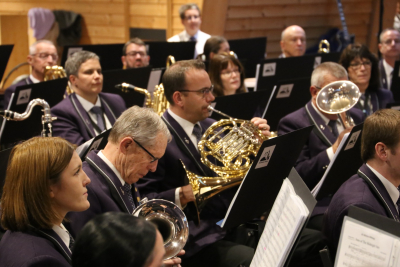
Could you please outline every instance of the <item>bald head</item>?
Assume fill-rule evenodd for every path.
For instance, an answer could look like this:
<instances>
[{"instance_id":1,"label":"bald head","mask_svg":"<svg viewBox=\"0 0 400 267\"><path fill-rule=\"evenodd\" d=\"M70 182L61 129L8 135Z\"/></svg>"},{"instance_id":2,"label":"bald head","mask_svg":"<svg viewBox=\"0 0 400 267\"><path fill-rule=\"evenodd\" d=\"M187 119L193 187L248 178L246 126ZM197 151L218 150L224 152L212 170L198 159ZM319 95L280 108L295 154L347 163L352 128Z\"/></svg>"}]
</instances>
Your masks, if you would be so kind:
<instances>
[{"instance_id":1,"label":"bald head","mask_svg":"<svg viewBox=\"0 0 400 267\"><path fill-rule=\"evenodd\" d=\"M287 27L282 33L281 39L280 43L282 52L285 56L286 57L300 56L304 55L306 47L306 37L305 32L301 27L296 25L294 25Z\"/></svg>"}]
</instances>

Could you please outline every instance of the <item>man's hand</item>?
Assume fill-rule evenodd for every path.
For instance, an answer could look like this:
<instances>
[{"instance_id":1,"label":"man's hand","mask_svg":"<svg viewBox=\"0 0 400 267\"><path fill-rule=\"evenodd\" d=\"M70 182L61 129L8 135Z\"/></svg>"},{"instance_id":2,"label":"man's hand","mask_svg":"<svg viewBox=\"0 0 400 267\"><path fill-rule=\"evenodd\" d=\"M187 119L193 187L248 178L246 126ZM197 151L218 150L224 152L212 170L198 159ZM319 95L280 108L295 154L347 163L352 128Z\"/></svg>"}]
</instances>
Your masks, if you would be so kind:
<instances>
[{"instance_id":1,"label":"man's hand","mask_svg":"<svg viewBox=\"0 0 400 267\"><path fill-rule=\"evenodd\" d=\"M165 267L171 266L172 267L181 267L180 262L181 264L181 258L177 257L175 257L168 260L166 260L162 263L164 263ZM181 256L185 254L185 252L186 251L182 250L177 254L177 256Z\"/></svg>"},{"instance_id":2,"label":"man's hand","mask_svg":"<svg viewBox=\"0 0 400 267\"><path fill-rule=\"evenodd\" d=\"M351 131L353 127L349 127L349 128L343 130L339 135L337 139L333 145L332 144L333 153L336 153L336 151L345 134L350 132Z\"/></svg>"},{"instance_id":3,"label":"man's hand","mask_svg":"<svg viewBox=\"0 0 400 267\"><path fill-rule=\"evenodd\" d=\"M270 130L270 126L267 124L267 120L256 117L255 117L251 119L251 122L259 128L265 136L271 136Z\"/></svg>"},{"instance_id":4,"label":"man's hand","mask_svg":"<svg viewBox=\"0 0 400 267\"><path fill-rule=\"evenodd\" d=\"M195 201L195 199L191 185L190 184L185 186L184 186L180 188L179 193L180 200L181 204L182 207L186 206L188 202Z\"/></svg>"}]
</instances>

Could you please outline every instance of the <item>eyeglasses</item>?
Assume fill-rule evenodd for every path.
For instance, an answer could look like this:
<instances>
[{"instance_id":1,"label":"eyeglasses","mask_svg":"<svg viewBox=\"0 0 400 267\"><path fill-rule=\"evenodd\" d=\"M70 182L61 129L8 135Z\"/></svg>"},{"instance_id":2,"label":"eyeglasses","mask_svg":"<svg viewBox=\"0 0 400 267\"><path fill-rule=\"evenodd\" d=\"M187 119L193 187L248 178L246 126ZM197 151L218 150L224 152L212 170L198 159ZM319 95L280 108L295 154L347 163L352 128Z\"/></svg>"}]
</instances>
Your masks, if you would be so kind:
<instances>
[{"instance_id":1,"label":"eyeglasses","mask_svg":"<svg viewBox=\"0 0 400 267\"><path fill-rule=\"evenodd\" d=\"M126 52L126 56L131 56L135 57L136 55L140 55L142 57L146 56L146 53L142 51L131 51L127 53Z\"/></svg>"},{"instance_id":2,"label":"eyeglasses","mask_svg":"<svg viewBox=\"0 0 400 267\"><path fill-rule=\"evenodd\" d=\"M396 45L399 44L400 44L400 39L389 39L382 42L382 43L386 45L390 45L394 42Z\"/></svg>"},{"instance_id":3,"label":"eyeglasses","mask_svg":"<svg viewBox=\"0 0 400 267\"><path fill-rule=\"evenodd\" d=\"M191 16L189 16L185 17L185 20L196 20L201 16L193 15Z\"/></svg>"},{"instance_id":4,"label":"eyeglasses","mask_svg":"<svg viewBox=\"0 0 400 267\"><path fill-rule=\"evenodd\" d=\"M205 88L197 90L191 91L193 90L177 90L180 92L193 92L202 94L202 95L204 98L206 94L211 93L212 93L214 89L214 85L212 85L208 88Z\"/></svg>"},{"instance_id":5,"label":"eyeglasses","mask_svg":"<svg viewBox=\"0 0 400 267\"><path fill-rule=\"evenodd\" d=\"M155 157L146 149L137 141L134 139L132 140L147 153L154 159L149 162L152 163L160 159L161 158L157 158Z\"/></svg>"},{"instance_id":6,"label":"eyeglasses","mask_svg":"<svg viewBox=\"0 0 400 267\"><path fill-rule=\"evenodd\" d=\"M234 72L236 75L240 75L240 71L239 69L235 69L235 70L224 72L221 73L221 75L223 75L227 77L231 77Z\"/></svg>"},{"instance_id":7,"label":"eyeglasses","mask_svg":"<svg viewBox=\"0 0 400 267\"><path fill-rule=\"evenodd\" d=\"M33 54L31 55L36 56L40 58L41 59L47 59L50 55L52 58L52 60L56 60L58 59L58 55L56 54L40 53L35 53L37 54Z\"/></svg>"},{"instance_id":8,"label":"eyeglasses","mask_svg":"<svg viewBox=\"0 0 400 267\"><path fill-rule=\"evenodd\" d=\"M361 62L350 64L350 68L351 66L353 70L356 70L360 68L362 64L365 68L370 68L372 63L370 62L372 61L363 61L365 62Z\"/></svg>"}]
</instances>

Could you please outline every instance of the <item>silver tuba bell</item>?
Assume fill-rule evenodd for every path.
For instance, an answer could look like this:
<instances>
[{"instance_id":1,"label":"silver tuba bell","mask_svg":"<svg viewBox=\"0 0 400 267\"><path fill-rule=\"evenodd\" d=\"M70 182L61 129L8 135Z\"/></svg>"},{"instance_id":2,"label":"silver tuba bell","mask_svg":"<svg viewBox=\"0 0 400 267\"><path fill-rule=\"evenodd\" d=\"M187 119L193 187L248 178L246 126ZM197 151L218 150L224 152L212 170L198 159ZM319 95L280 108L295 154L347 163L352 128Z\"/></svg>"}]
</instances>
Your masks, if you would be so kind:
<instances>
[{"instance_id":1,"label":"silver tuba bell","mask_svg":"<svg viewBox=\"0 0 400 267\"><path fill-rule=\"evenodd\" d=\"M165 260L175 257L179 253L186 243L189 233L189 228L186 216L180 208L175 204L169 201L160 199L147 200L147 198L141 199L141 204L132 212L133 216L140 217L155 224L163 237L164 242L164 246L166 253L164 259Z\"/></svg>"},{"instance_id":2,"label":"silver tuba bell","mask_svg":"<svg viewBox=\"0 0 400 267\"><path fill-rule=\"evenodd\" d=\"M316 98L316 103L319 108L324 112L330 114L337 114L339 119L344 127L344 128L348 128L354 126L354 121L350 116L347 111L351 109L358 101L361 96L361 93L358 87L353 83L349 81L344 80L330 83L321 89L318 94Z\"/></svg>"}]
</instances>

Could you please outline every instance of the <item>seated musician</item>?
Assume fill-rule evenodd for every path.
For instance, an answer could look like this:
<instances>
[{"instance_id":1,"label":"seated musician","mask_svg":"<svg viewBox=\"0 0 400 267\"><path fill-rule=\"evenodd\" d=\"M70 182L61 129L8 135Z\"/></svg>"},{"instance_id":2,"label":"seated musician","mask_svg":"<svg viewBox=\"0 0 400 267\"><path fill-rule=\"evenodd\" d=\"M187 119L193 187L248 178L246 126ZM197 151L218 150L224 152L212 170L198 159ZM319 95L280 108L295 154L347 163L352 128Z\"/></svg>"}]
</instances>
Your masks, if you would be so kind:
<instances>
[{"instance_id":1,"label":"seated musician","mask_svg":"<svg viewBox=\"0 0 400 267\"><path fill-rule=\"evenodd\" d=\"M380 42L378 46L382 57L379 62L379 67L381 82L381 87L385 89L391 89L392 80L393 76L393 71L395 66L395 62L400 59L400 33L398 30L391 28L387 28L381 32L379 39ZM396 4L399 5L400 1Z\"/></svg>"},{"instance_id":2,"label":"seated musician","mask_svg":"<svg viewBox=\"0 0 400 267\"><path fill-rule=\"evenodd\" d=\"M148 54L145 43L140 39L138 38L134 38L125 43L125 44L123 48L121 60L125 69L134 68L145 67L149 65L150 57Z\"/></svg>"},{"instance_id":3,"label":"seated musician","mask_svg":"<svg viewBox=\"0 0 400 267\"><path fill-rule=\"evenodd\" d=\"M39 40L31 45L29 48L29 54L27 57L27 61L31 67L31 74L26 78L14 84L7 88L4 94L4 109L7 109L10 101L11 96L15 91L17 87L29 84L43 82L44 80L44 74L46 66L52 66L57 64L58 56L56 48L52 42L47 40Z\"/></svg>"},{"instance_id":4,"label":"seated musician","mask_svg":"<svg viewBox=\"0 0 400 267\"><path fill-rule=\"evenodd\" d=\"M282 54L278 57L280 58L293 57L298 56L302 56L305 54L306 48L306 36L305 32L303 28L297 25L292 25L288 27L283 31L282 31L280 44L282 52Z\"/></svg>"},{"instance_id":5,"label":"seated musician","mask_svg":"<svg viewBox=\"0 0 400 267\"><path fill-rule=\"evenodd\" d=\"M165 249L163 243L163 239L160 233L153 224L141 218L138 218L126 213L116 212L108 212L96 217L87 223L78 236L74 245L74 252L72 256L72 263L74 267L110 266L127 267L160 267L165 266L163 260L165 253ZM178 264L181 259L175 258L173 264ZM173 265L177 267L181 265Z\"/></svg>"},{"instance_id":6,"label":"seated musician","mask_svg":"<svg viewBox=\"0 0 400 267\"><path fill-rule=\"evenodd\" d=\"M211 36L206 42L204 46L204 49L203 54L201 59L204 61L209 61L216 55L223 53L229 53L230 51L230 46L228 42L224 37L220 36Z\"/></svg>"},{"instance_id":7,"label":"seated musician","mask_svg":"<svg viewBox=\"0 0 400 267\"><path fill-rule=\"evenodd\" d=\"M350 206L356 206L392 219L399 222L399 217L398 202L399 198L400 174L399 160L400 154L400 112L396 110L383 109L375 112L365 120L362 133L361 146L361 154L364 164L359 168L358 172L343 184L334 195L328 209L325 214L323 232L327 239L332 254L336 253L337 248L344 216L347 215Z\"/></svg>"},{"instance_id":8,"label":"seated musician","mask_svg":"<svg viewBox=\"0 0 400 267\"><path fill-rule=\"evenodd\" d=\"M82 164L82 168L92 180L92 184L88 189L88 199L91 205L90 208L81 214L72 212L68 214L69 223L65 225L70 231L73 236L77 235L88 221L100 214L111 211L123 212L131 215L140 200L140 195L135 185L136 182L150 171L155 171L158 163L158 159L163 156L170 136L168 129L159 116L150 109L134 106L122 113L115 123L110 133L106 147L100 151L91 151L86 158L86 161ZM166 199L171 201L175 201L175 192L172 190L163 194L153 194L154 197ZM166 264L174 264L174 262L166 262Z\"/></svg>"},{"instance_id":9,"label":"seated musician","mask_svg":"<svg viewBox=\"0 0 400 267\"><path fill-rule=\"evenodd\" d=\"M208 117L208 107L214 99L212 84L202 62L197 60L178 61L167 70L162 79L165 91L165 95L171 107L162 115L163 121L167 124L172 136L172 140L168 145L164 156L160 158L157 168L154 173L150 173L139 181L138 186L142 194L151 196L152 192L175 192L175 203L179 203L184 208L188 202L195 200L191 186L185 184L185 177L180 160L182 160L188 170L202 176L216 176L211 170L201 163L197 144L201 136L214 121ZM183 265L190 266L238 266L242 264L249 267L255 249L226 240L227 232L215 224L223 218L237 188L232 188L209 200L200 216L200 223L197 227L189 218L189 239L185 247L186 255L183 259ZM252 122L266 135L270 135L269 128L265 119L253 118Z\"/></svg>"},{"instance_id":10,"label":"seated musician","mask_svg":"<svg viewBox=\"0 0 400 267\"><path fill-rule=\"evenodd\" d=\"M52 115L58 118L53 123L53 135L62 137L74 144L80 145L101 133L103 130L111 128L115 121L126 108L124 100L117 94L102 93L103 81L102 69L97 55L88 51L80 51L75 53L66 61L65 68L67 76L71 84L71 88L74 92L51 109Z\"/></svg>"},{"instance_id":11,"label":"seated musician","mask_svg":"<svg viewBox=\"0 0 400 267\"><path fill-rule=\"evenodd\" d=\"M78 155L74 150L74 146L64 139L56 137L34 137L14 147L11 153L1 203L1 224L7 230L0 242L0 266L28 266L71 267L71 252L74 241L62 223L67 213L71 211L78 212L86 210L90 205L86 187L91 181L82 169L82 163Z\"/></svg>"}]
</instances>

